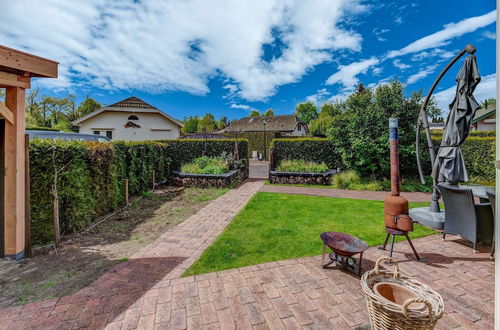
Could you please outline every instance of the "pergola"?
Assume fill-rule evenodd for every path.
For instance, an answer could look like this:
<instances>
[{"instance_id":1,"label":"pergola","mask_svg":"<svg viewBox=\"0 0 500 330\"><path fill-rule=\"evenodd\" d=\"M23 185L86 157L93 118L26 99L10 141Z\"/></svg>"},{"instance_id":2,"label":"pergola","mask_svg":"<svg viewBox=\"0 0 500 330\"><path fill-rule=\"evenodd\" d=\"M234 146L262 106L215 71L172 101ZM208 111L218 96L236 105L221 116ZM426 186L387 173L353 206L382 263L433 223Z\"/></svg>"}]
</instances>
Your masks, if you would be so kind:
<instances>
[{"instance_id":1,"label":"pergola","mask_svg":"<svg viewBox=\"0 0 500 330\"><path fill-rule=\"evenodd\" d=\"M30 88L30 81L32 77L58 78L58 63L41 57L5 47L0 45L0 88L6 88L5 103L0 102L0 256L18 260L25 256L27 238L29 234L29 189L27 177L26 154L27 137L25 135L25 91Z\"/></svg>"}]
</instances>

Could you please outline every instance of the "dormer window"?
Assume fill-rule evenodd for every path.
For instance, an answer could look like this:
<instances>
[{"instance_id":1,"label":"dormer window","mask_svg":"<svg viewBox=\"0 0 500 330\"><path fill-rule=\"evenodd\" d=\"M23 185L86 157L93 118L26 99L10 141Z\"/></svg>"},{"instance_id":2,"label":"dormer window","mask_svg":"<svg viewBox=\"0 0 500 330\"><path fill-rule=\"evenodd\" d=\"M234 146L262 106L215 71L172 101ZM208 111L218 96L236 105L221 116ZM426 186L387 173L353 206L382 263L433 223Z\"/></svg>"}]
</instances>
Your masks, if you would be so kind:
<instances>
[{"instance_id":1,"label":"dormer window","mask_svg":"<svg viewBox=\"0 0 500 330\"><path fill-rule=\"evenodd\" d=\"M137 116L136 115L132 115L128 117L128 120L139 120Z\"/></svg>"}]
</instances>

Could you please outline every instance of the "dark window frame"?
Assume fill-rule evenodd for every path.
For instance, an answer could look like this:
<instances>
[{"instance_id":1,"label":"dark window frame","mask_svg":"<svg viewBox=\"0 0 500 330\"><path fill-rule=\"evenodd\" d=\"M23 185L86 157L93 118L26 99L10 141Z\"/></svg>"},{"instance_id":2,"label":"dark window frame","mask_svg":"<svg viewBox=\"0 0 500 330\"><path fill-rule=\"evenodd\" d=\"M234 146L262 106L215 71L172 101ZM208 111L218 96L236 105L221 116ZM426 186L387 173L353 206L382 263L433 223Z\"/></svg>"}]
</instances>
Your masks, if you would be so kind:
<instances>
[{"instance_id":1,"label":"dark window frame","mask_svg":"<svg viewBox=\"0 0 500 330\"><path fill-rule=\"evenodd\" d=\"M95 135L101 135L99 130L94 130L93 133Z\"/></svg>"}]
</instances>

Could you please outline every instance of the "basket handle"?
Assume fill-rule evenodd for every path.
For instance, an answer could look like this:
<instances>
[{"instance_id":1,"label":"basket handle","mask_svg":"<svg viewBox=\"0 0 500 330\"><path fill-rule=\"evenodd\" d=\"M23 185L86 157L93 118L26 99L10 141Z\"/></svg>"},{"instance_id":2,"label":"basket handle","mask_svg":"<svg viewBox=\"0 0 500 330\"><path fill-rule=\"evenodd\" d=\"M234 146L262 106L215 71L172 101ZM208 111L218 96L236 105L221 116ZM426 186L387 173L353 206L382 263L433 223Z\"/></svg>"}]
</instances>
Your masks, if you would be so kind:
<instances>
[{"instance_id":1,"label":"basket handle","mask_svg":"<svg viewBox=\"0 0 500 330\"><path fill-rule=\"evenodd\" d=\"M399 276L399 266L397 261L396 258L390 257L386 257L382 256L378 258L375 264L374 272L378 275L379 273L379 264L384 261L392 262L395 266L393 278L398 278Z\"/></svg>"},{"instance_id":2,"label":"basket handle","mask_svg":"<svg viewBox=\"0 0 500 330\"><path fill-rule=\"evenodd\" d=\"M408 306L414 302L423 303L427 306L429 315L429 321L432 322L433 318L432 311L432 307L431 303L427 300L422 298L409 298L403 303L402 308L403 315L404 315L406 319L410 320L411 318L408 311Z\"/></svg>"}]
</instances>

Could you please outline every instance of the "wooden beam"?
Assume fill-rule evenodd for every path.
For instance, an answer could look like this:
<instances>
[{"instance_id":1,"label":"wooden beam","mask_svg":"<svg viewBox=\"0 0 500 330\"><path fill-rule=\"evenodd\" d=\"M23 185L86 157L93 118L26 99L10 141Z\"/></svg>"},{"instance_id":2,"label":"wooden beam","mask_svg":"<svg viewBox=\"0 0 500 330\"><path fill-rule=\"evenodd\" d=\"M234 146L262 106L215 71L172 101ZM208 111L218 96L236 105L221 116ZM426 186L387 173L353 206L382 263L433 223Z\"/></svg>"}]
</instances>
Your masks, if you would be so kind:
<instances>
[{"instance_id":1,"label":"wooden beam","mask_svg":"<svg viewBox=\"0 0 500 330\"><path fill-rule=\"evenodd\" d=\"M10 110L4 103L0 102L0 116L4 118L6 120L12 125L14 125L14 116L12 112Z\"/></svg>"},{"instance_id":2,"label":"wooden beam","mask_svg":"<svg viewBox=\"0 0 500 330\"><path fill-rule=\"evenodd\" d=\"M4 72L0 72L0 87L21 87L27 89L31 88L30 87L30 78L28 77L21 76L11 73Z\"/></svg>"},{"instance_id":3,"label":"wooden beam","mask_svg":"<svg viewBox=\"0 0 500 330\"><path fill-rule=\"evenodd\" d=\"M16 74L23 76L42 77L57 78L58 74L58 62L13 49L0 45L0 71L10 72L10 70L14 70Z\"/></svg>"},{"instance_id":4,"label":"wooden beam","mask_svg":"<svg viewBox=\"0 0 500 330\"><path fill-rule=\"evenodd\" d=\"M24 257L25 239L25 131L25 89L18 87L10 87L6 89L5 104L14 113L14 124L5 123L5 149L4 196L4 242L5 246L4 253L6 257L14 259L20 259Z\"/></svg>"}]
</instances>

